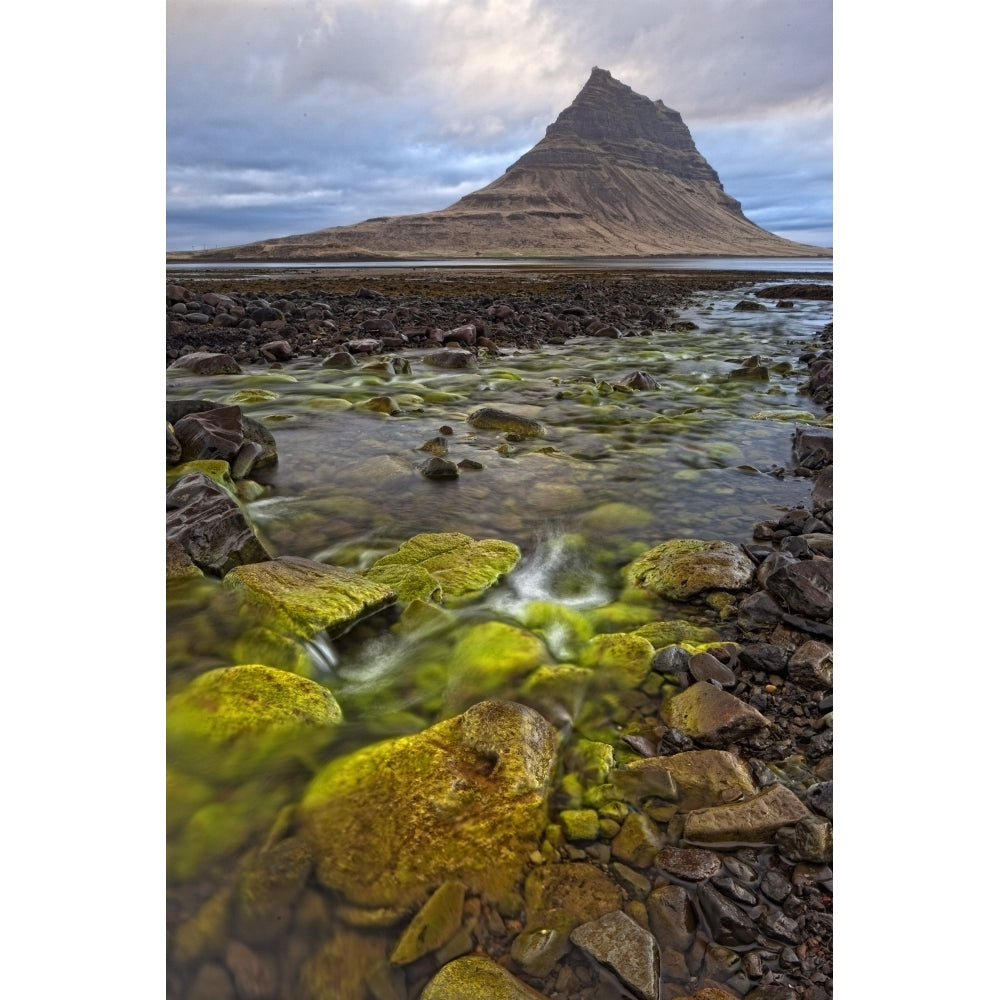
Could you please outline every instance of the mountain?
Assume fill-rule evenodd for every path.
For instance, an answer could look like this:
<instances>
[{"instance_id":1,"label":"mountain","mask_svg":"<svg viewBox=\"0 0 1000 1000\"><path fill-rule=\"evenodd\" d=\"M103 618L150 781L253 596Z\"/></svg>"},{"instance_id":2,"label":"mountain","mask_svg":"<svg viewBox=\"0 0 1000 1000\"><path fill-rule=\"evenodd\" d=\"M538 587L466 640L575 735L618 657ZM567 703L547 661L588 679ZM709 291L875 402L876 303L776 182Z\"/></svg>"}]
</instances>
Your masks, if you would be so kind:
<instances>
[{"instance_id":1,"label":"mountain","mask_svg":"<svg viewBox=\"0 0 1000 1000\"><path fill-rule=\"evenodd\" d=\"M212 251L168 254L168 259L279 260L327 260L361 258L695 255L774 256L829 256L829 251L783 239L757 226L744 216L739 202L726 194L717 174L698 151L680 113L636 93L605 70L595 67L583 89L547 130L543 139L491 183L441 211L371 219L355 224Z\"/></svg>"}]
</instances>

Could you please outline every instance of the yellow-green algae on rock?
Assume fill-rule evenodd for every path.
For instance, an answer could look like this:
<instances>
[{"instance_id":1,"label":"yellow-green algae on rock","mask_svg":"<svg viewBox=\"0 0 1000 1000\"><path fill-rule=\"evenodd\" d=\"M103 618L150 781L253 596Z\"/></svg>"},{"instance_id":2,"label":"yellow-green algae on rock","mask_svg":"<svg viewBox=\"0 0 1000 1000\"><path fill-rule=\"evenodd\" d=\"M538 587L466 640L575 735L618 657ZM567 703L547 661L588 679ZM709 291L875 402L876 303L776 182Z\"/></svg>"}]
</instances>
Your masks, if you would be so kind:
<instances>
[{"instance_id":1,"label":"yellow-green algae on rock","mask_svg":"<svg viewBox=\"0 0 1000 1000\"><path fill-rule=\"evenodd\" d=\"M284 556L273 560L239 566L229 572L223 579L223 586L241 590L249 607L269 624L304 638L310 638L325 629L342 630L356 621L395 602L396 594L391 588L371 578L342 568L297 557Z\"/></svg>"},{"instance_id":2,"label":"yellow-green algae on rock","mask_svg":"<svg viewBox=\"0 0 1000 1000\"><path fill-rule=\"evenodd\" d=\"M432 978L421 994L420 1000L545 1000L544 995L536 991L485 955L467 955L448 963Z\"/></svg>"},{"instance_id":3,"label":"yellow-green algae on rock","mask_svg":"<svg viewBox=\"0 0 1000 1000\"><path fill-rule=\"evenodd\" d=\"M604 633L591 638L584 647L580 660L582 666L600 670L605 676L619 680L628 687L638 687L649 674L655 650L649 640L633 633Z\"/></svg>"},{"instance_id":4,"label":"yellow-green algae on rock","mask_svg":"<svg viewBox=\"0 0 1000 1000\"><path fill-rule=\"evenodd\" d=\"M558 734L540 714L521 704L496 700L477 703L460 716L443 721L418 734L384 741L335 760L318 773L305 792L299 811L300 831L312 848L318 881L355 905L406 909L423 900L427 892L448 879L459 879L471 890L496 901L514 890L547 822L546 797L556 763Z\"/></svg>"},{"instance_id":5,"label":"yellow-green algae on rock","mask_svg":"<svg viewBox=\"0 0 1000 1000\"><path fill-rule=\"evenodd\" d=\"M259 664L248 664L208 671L166 701L167 756L170 763L184 770L214 780L228 780L255 773L264 765L293 756L324 741L342 721L342 710L330 691L308 678Z\"/></svg>"},{"instance_id":6,"label":"yellow-green algae on rock","mask_svg":"<svg viewBox=\"0 0 1000 1000\"><path fill-rule=\"evenodd\" d=\"M674 539L660 544L629 563L623 570L624 577L630 585L650 590L669 599L684 600L706 591L717 590L740 590L750 587L754 573L754 564L740 548L731 542L720 540Z\"/></svg>"},{"instance_id":7,"label":"yellow-green algae on rock","mask_svg":"<svg viewBox=\"0 0 1000 1000\"><path fill-rule=\"evenodd\" d=\"M396 589L404 599L436 600L445 603L478 594L492 585L515 566L522 554L515 544L498 539L477 540L459 532L419 533L402 544L397 551L381 558L372 565L366 574L369 579L382 582Z\"/></svg>"}]
</instances>

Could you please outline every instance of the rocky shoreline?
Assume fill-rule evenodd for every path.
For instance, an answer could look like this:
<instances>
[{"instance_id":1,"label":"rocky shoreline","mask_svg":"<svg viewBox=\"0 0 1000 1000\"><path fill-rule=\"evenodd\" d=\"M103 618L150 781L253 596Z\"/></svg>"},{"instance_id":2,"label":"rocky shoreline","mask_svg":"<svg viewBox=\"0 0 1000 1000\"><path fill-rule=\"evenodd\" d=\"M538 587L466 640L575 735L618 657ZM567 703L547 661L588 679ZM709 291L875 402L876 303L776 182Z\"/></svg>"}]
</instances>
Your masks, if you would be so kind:
<instances>
[{"instance_id":1,"label":"rocky shoreline","mask_svg":"<svg viewBox=\"0 0 1000 1000\"><path fill-rule=\"evenodd\" d=\"M790 444L793 472L814 478L811 504L755 526L746 544L726 552L726 571L745 574L730 585L717 576L680 597L715 613L715 638L692 651L662 628L628 633L629 652L606 652L622 664L645 642L648 672L621 699L620 744L572 741L548 798L546 822L517 892L492 893L470 877L428 882L435 890L418 910L382 918L399 932L393 954L382 955L363 929L379 919L332 899L348 890L316 860L308 817L240 857L240 883L205 900L194 886L168 892L168 996L199 998L256 996L396 1000L484 997L499 998L698 1000L822 1000L832 995L832 432L812 428L798 431ZM623 337L678 322L675 312L694 292L769 281L787 298L832 295L832 284L778 282L774 274L680 273L666 295L664 278L638 274L458 275L317 278L311 287L299 277L261 280L247 293L233 292L231 278L205 277L167 287L167 364L269 366L308 356L347 364L414 346L475 356L583 335ZM832 415L832 323L800 359L804 392ZM283 942L248 922L242 886L255 877L269 892L299 931ZM268 444L236 413L230 438L246 472L271 457ZM634 584L674 595L663 566L678 553L653 551L627 568ZM173 424L200 411L168 406L168 464L182 457L169 443ZM331 920L341 927L340 944L322 943ZM369 956L367 972L350 965L351 949ZM189 572L182 555L175 552L174 574ZM699 571L710 562L701 543ZM306 880L314 862L320 884Z\"/></svg>"}]
</instances>

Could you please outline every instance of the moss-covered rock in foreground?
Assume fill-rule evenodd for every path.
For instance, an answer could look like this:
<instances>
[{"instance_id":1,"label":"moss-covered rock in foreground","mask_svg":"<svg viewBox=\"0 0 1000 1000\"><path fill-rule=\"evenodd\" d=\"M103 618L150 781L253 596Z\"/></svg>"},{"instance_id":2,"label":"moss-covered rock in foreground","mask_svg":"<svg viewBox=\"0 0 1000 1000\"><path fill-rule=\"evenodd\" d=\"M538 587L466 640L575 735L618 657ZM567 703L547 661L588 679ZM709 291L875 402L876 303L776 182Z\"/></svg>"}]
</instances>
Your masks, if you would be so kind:
<instances>
[{"instance_id":1,"label":"moss-covered rock in foreground","mask_svg":"<svg viewBox=\"0 0 1000 1000\"><path fill-rule=\"evenodd\" d=\"M250 664L212 670L198 677L182 691L168 699L166 709L167 757L172 765L214 781L235 779L305 752L329 738L342 719L341 709L331 692L308 678L259 664Z\"/></svg>"},{"instance_id":2,"label":"moss-covered rock in foreground","mask_svg":"<svg viewBox=\"0 0 1000 1000\"><path fill-rule=\"evenodd\" d=\"M507 701L486 701L421 733L382 742L331 762L315 777L304 795L299 812L301 833L311 845L318 881L354 904L370 907L397 907L402 913L447 879L459 879L473 891L497 900L516 888L528 855L535 849L547 819L546 796L556 762L557 732L544 718L528 707Z\"/></svg>"},{"instance_id":3,"label":"moss-covered rock in foreground","mask_svg":"<svg viewBox=\"0 0 1000 1000\"><path fill-rule=\"evenodd\" d=\"M238 567L226 575L223 581L224 586L240 590L251 610L266 623L304 638L310 638L323 630L342 631L361 618L368 616L395 602L396 592L378 581L342 568L297 557L284 556L272 560Z\"/></svg>"},{"instance_id":4,"label":"moss-covered rock in foreground","mask_svg":"<svg viewBox=\"0 0 1000 1000\"><path fill-rule=\"evenodd\" d=\"M393 588L403 600L432 600L445 604L477 594L493 585L516 565L521 555L520 550L512 543L497 539L476 540L469 536L458 532L418 534L402 544L398 550L377 560L367 572L367 577Z\"/></svg>"},{"instance_id":5,"label":"moss-covered rock in foreground","mask_svg":"<svg viewBox=\"0 0 1000 1000\"><path fill-rule=\"evenodd\" d=\"M421 995L421 1000L544 1000L544 995L536 991L485 955L467 955L448 963L429 982Z\"/></svg>"},{"instance_id":6,"label":"moss-covered rock in foreground","mask_svg":"<svg viewBox=\"0 0 1000 1000\"><path fill-rule=\"evenodd\" d=\"M652 591L671 600L684 600L707 591L718 590L741 590L749 587L754 577L754 564L740 548L731 542L720 540L673 539L656 546L627 565L622 572L629 585Z\"/></svg>"}]
</instances>

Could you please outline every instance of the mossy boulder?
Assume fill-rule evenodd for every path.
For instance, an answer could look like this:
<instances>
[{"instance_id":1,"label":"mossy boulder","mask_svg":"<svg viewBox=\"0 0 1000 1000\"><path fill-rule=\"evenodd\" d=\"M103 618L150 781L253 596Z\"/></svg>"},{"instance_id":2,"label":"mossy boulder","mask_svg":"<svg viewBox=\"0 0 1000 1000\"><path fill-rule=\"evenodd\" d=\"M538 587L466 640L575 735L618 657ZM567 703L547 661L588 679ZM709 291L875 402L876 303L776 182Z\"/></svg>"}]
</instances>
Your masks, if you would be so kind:
<instances>
[{"instance_id":1,"label":"mossy boulder","mask_svg":"<svg viewBox=\"0 0 1000 1000\"><path fill-rule=\"evenodd\" d=\"M244 604L253 616L278 629L307 639L324 630L340 633L359 620L396 602L396 592L376 579L341 568L297 557L284 556L273 560L237 567L225 576L222 585L239 591L244 598Z\"/></svg>"},{"instance_id":2,"label":"mossy boulder","mask_svg":"<svg viewBox=\"0 0 1000 1000\"><path fill-rule=\"evenodd\" d=\"M544 995L536 991L504 968L485 955L474 954L461 957L445 965L433 977L420 995L420 1000L545 1000Z\"/></svg>"},{"instance_id":3,"label":"mossy boulder","mask_svg":"<svg viewBox=\"0 0 1000 1000\"><path fill-rule=\"evenodd\" d=\"M496 690L511 679L527 675L535 668L550 661L546 646L539 638L530 632L504 622L486 621L466 629L455 646L450 667L456 680L487 693Z\"/></svg>"},{"instance_id":4,"label":"mossy boulder","mask_svg":"<svg viewBox=\"0 0 1000 1000\"><path fill-rule=\"evenodd\" d=\"M478 540L458 532L418 534L402 544L398 550L377 560L367 572L366 577L395 588L403 600L434 600L446 604L476 595L493 585L516 565L522 555L515 544L497 539Z\"/></svg>"},{"instance_id":5,"label":"mossy boulder","mask_svg":"<svg viewBox=\"0 0 1000 1000\"><path fill-rule=\"evenodd\" d=\"M255 773L263 766L283 762L325 742L342 721L342 711L331 692L308 678L259 664L250 664L212 670L196 678L188 687L166 700L167 759L179 768L214 781L224 781Z\"/></svg>"},{"instance_id":6,"label":"mossy boulder","mask_svg":"<svg viewBox=\"0 0 1000 1000\"><path fill-rule=\"evenodd\" d=\"M531 708L512 702L487 700L418 734L384 741L331 762L317 774L305 792L299 809L300 831L312 847L318 882L353 904L374 908L397 907L402 914L424 899L428 891L450 879L460 880L472 891L497 901L515 889L529 854L536 848L547 819L546 798L555 766L558 738L555 729Z\"/></svg>"},{"instance_id":7,"label":"mossy boulder","mask_svg":"<svg viewBox=\"0 0 1000 1000\"><path fill-rule=\"evenodd\" d=\"M740 548L731 542L719 540L673 539L658 545L630 563L622 571L629 585L652 591L670 600L685 600L707 591L720 590L736 591L749 588L754 578L754 564Z\"/></svg>"},{"instance_id":8,"label":"mossy boulder","mask_svg":"<svg viewBox=\"0 0 1000 1000\"><path fill-rule=\"evenodd\" d=\"M638 687L650 672L655 649L648 639L632 633L605 633L593 637L584 647L580 660L582 666L601 671L602 675L619 681L629 687Z\"/></svg>"},{"instance_id":9,"label":"mossy boulder","mask_svg":"<svg viewBox=\"0 0 1000 1000\"><path fill-rule=\"evenodd\" d=\"M657 650L668 646L677 645L693 648L722 641L722 637L715 629L682 619L654 621L635 629L632 634L648 639Z\"/></svg>"},{"instance_id":10,"label":"mossy boulder","mask_svg":"<svg viewBox=\"0 0 1000 1000\"><path fill-rule=\"evenodd\" d=\"M205 877L225 877L238 855L253 838L262 838L273 822L275 816L288 802L291 791L287 785L277 784L272 780L244 783L198 809L185 824L178 834L171 836L166 850L166 872L170 882L186 882Z\"/></svg>"}]
</instances>

